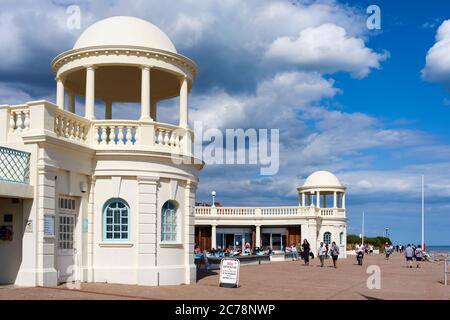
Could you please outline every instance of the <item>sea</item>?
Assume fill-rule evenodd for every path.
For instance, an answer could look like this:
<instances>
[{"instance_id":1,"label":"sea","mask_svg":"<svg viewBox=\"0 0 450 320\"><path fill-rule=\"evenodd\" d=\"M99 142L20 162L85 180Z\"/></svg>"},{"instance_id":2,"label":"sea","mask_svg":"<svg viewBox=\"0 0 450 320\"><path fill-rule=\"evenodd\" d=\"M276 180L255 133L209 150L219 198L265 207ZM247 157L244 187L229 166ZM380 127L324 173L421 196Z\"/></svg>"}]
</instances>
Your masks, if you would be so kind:
<instances>
[{"instance_id":1,"label":"sea","mask_svg":"<svg viewBox=\"0 0 450 320\"><path fill-rule=\"evenodd\" d=\"M426 249L428 252L433 253L438 253L436 252L442 253L446 253L450 254L450 246L427 246Z\"/></svg>"}]
</instances>

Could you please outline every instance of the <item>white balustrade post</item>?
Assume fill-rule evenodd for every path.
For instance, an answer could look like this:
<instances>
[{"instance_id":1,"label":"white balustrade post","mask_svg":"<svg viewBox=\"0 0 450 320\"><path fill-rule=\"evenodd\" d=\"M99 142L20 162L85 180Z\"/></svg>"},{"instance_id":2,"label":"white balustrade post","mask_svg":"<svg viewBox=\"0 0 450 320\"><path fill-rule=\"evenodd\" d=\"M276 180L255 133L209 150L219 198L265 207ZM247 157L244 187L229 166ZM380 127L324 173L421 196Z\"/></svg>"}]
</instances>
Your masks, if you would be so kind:
<instances>
[{"instance_id":1,"label":"white balustrade post","mask_svg":"<svg viewBox=\"0 0 450 320\"><path fill-rule=\"evenodd\" d=\"M185 77L181 80L180 95L180 109L179 126L183 128L187 128L188 126L188 79L189 78Z\"/></svg>"},{"instance_id":2,"label":"white balustrade post","mask_svg":"<svg viewBox=\"0 0 450 320\"><path fill-rule=\"evenodd\" d=\"M17 118L16 123L16 128L18 132L21 132L23 128L23 122L22 115L22 111L18 111L17 113L16 111L16 120Z\"/></svg>"},{"instance_id":3,"label":"white balustrade post","mask_svg":"<svg viewBox=\"0 0 450 320\"><path fill-rule=\"evenodd\" d=\"M57 98L57 103L56 103L59 109L64 109L65 101L65 90L63 81L61 77L57 77L56 79L57 85L57 90L56 94Z\"/></svg>"},{"instance_id":4,"label":"white balustrade post","mask_svg":"<svg viewBox=\"0 0 450 320\"><path fill-rule=\"evenodd\" d=\"M148 66L142 66L141 69L141 116L140 120L151 120L150 113L150 98L151 100L150 93L150 67Z\"/></svg>"},{"instance_id":5,"label":"white balustrade post","mask_svg":"<svg viewBox=\"0 0 450 320\"><path fill-rule=\"evenodd\" d=\"M89 119L90 120L94 120L95 118L95 114L94 110L95 104L95 67L93 66L88 66L86 69L86 85L85 106L85 118Z\"/></svg>"},{"instance_id":6,"label":"white balustrade post","mask_svg":"<svg viewBox=\"0 0 450 320\"><path fill-rule=\"evenodd\" d=\"M124 138L123 129L125 127L121 126L118 126L118 136L117 134L118 141L118 145L124 145L124 140L123 142Z\"/></svg>"},{"instance_id":7,"label":"white balustrade post","mask_svg":"<svg viewBox=\"0 0 450 320\"><path fill-rule=\"evenodd\" d=\"M125 140L126 138L125 144L128 145L132 145L132 133L131 126L127 126L126 129L126 133Z\"/></svg>"}]
</instances>

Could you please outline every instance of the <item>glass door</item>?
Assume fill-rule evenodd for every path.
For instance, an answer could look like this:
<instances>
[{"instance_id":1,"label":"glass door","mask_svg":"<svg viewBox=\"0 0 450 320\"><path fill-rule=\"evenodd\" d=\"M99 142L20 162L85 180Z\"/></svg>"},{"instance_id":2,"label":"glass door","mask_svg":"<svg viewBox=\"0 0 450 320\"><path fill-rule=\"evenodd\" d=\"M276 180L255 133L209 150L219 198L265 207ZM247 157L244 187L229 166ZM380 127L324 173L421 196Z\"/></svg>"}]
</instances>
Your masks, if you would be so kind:
<instances>
[{"instance_id":1,"label":"glass door","mask_svg":"<svg viewBox=\"0 0 450 320\"><path fill-rule=\"evenodd\" d=\"M235 234L234 239L234 245L235 243L234 249L237 251L241 251L242 253L242 242L243 238L242 234Z\"/></svg>"}]
</instances>

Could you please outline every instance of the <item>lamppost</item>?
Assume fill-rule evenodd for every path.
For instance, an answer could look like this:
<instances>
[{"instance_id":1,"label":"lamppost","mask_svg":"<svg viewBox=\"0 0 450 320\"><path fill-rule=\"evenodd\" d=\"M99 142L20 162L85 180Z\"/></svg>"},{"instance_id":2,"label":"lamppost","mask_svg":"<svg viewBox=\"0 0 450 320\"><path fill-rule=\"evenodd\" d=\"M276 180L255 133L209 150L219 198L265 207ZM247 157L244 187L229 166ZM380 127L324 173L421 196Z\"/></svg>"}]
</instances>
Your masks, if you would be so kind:
<instances>
[{"instance_id":1,"label":"lamppost","mask_svg":"<svg viewBox=\"0 0 450 320\"><path fill-rule=\"evenodd\" d=\"M212 207L215 207L215 200L216 192L214 191L211 192L212 198Z\"/></svg>"}]
</instances>

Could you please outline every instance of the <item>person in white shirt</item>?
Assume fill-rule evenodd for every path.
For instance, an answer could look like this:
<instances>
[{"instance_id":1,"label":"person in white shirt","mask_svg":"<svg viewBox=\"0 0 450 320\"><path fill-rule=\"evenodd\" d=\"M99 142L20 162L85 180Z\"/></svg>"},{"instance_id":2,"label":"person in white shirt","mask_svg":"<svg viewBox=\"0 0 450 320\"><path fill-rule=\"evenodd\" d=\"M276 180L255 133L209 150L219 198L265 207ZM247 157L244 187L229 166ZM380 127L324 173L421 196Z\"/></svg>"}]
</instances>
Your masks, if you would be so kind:
<instances>
[{"instance_id":1,"label":"person in white shirt","mask_svg":"<svg viewBox=\"0 0 450 320\"><path fill-rule=\"evenodd\" d=\"M365 250L365 248L363 244L361 244L357 243L355 247L356 256L357 262L358 260L358 255L361 254L363 255L361 256L364 256Z\"/></svg>"},{"instance_id":2,"label":"person in white shirt","mask_svg":"<svg viewBox=\"0 0 450 320\"><path fill-rule=\"evenodd\" d=\"M326 245L322 242L321 241L318 253L319 259L320 259L321 267L324 267L324 261L326 257L328 251Z\"/></svg>"},{"instance_id":3,"label":"person in white shirt","mask_svg":"<svg viewBox=\"0 0 450 320\"><path fill-rule=\"evenodd\" d=\"M358 254L360 252L364 253L365 249L364 251L364 247L361 243L361 246L358 242L355 247L355 252Z\"/></svg>"}]
</instances>

